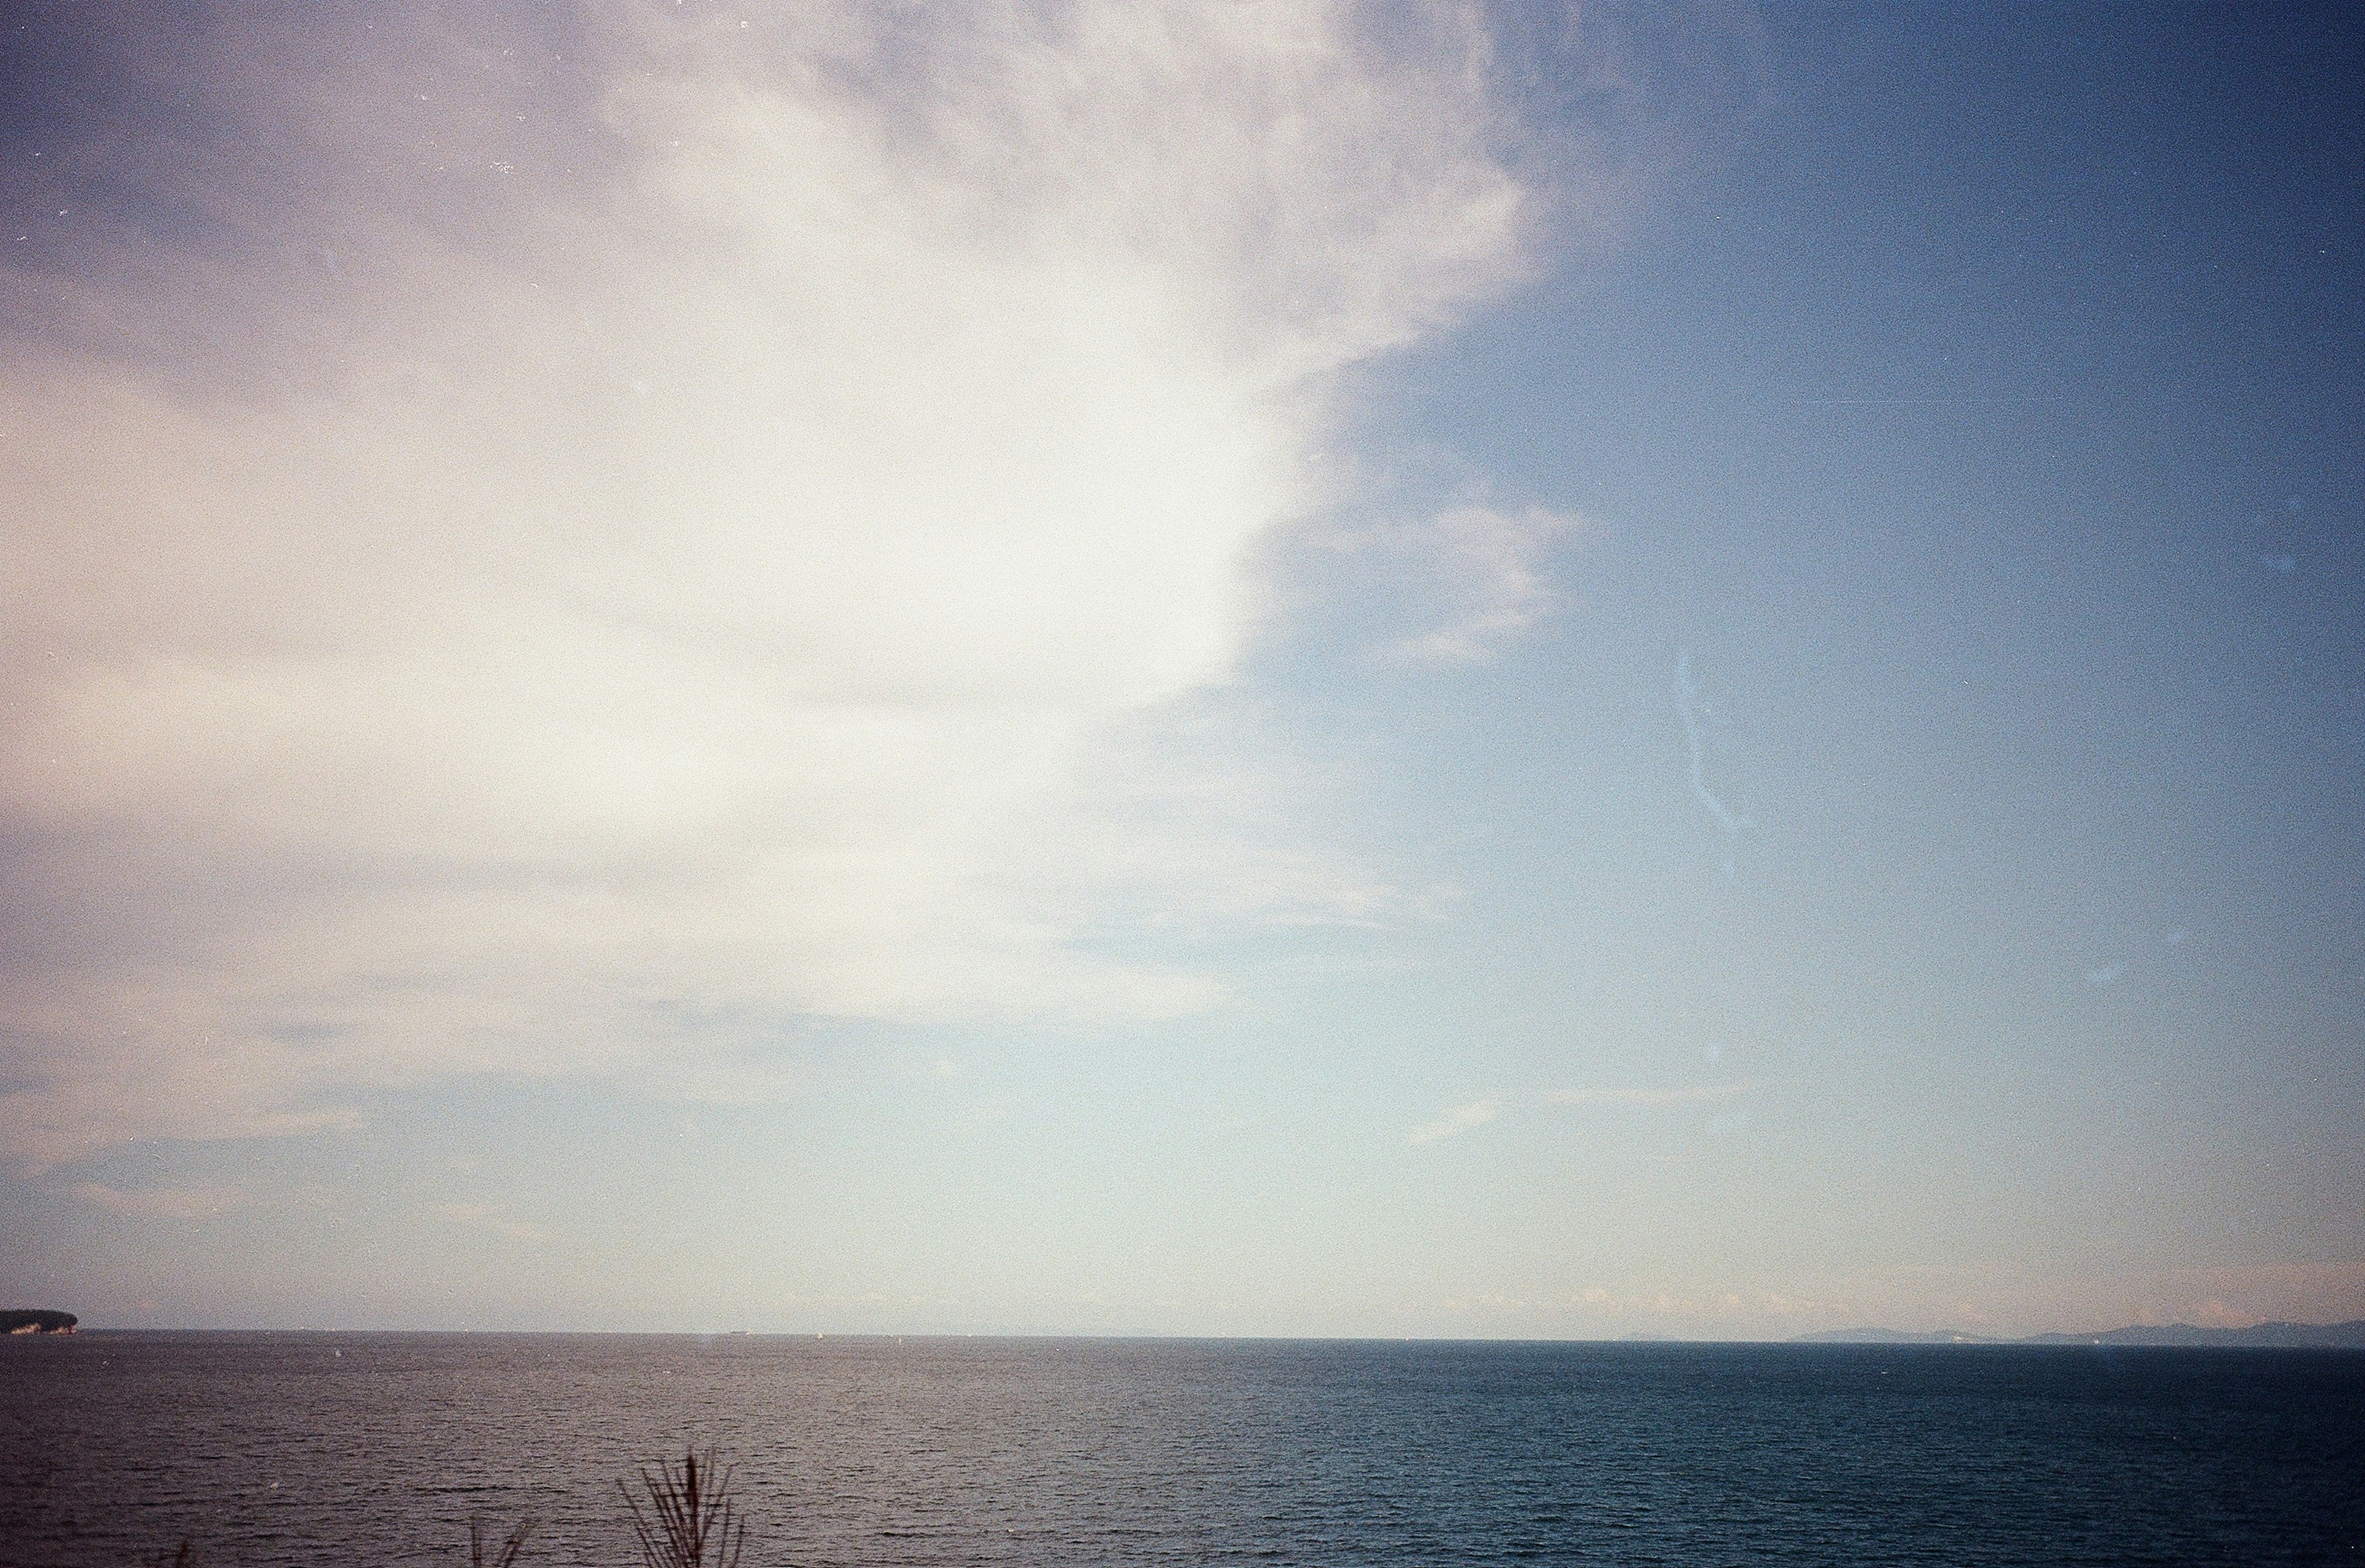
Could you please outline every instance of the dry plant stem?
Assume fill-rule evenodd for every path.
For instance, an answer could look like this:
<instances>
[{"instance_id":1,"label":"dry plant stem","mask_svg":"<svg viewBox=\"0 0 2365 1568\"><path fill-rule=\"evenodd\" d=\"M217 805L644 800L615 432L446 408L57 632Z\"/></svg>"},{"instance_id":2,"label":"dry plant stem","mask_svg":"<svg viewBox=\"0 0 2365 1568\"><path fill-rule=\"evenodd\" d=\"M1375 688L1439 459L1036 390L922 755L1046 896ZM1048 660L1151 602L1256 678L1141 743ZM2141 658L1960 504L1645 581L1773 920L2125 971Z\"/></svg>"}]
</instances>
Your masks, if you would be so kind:
<instances>
[{"instance_id":1,"label":"dry plant stem","mask_svg":"<svg viewBox=\"0 0 2365 1568\"><path fill-rule=\"evenodd\" d=\"M632 1515L646 1568L737 1568L745 1537L745 1526L730 1496L732 1472L718 1470L713 1450L702 1456L689 1450L679 1468L663 1462L654 1470L643 1470L640 1478L647 1507L621 1479L618 1484Z\"/></svg>"},{"instance_id":2,"label":"dry plant stem","mask_svg":"<svg viewBox=\"0 0 2365 1568\"><path fill-rule=\"evenodd\" d=\"M490 1568L512 1568L520 1555L537 1521L530 1516L521 1519L500 1542L492 1556ZM472 1568L488 1568L486 1539L482 1518L478 1517L470 1519L470 1549Z\"/></svg>"}]
</instances>

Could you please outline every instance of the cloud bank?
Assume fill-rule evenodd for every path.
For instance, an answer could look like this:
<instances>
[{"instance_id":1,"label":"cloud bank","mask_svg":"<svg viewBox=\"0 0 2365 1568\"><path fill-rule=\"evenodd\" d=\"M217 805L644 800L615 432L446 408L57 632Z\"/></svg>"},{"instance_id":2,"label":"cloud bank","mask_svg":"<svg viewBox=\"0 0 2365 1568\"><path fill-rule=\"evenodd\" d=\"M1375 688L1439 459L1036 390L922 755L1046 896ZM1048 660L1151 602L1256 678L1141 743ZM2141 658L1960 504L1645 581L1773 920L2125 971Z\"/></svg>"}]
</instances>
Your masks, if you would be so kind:
<instances>
[{"instance_id":1,"label":"cloud bank","mask_svg":"<svg viewBox=\"0 0 2365 1568\"><path fill-rule=\"evenodd\" d=\"M1106 735L1233 677L1260 608L1245 553L1321 499L1339 374L1429 332L1524 274L1536 201L1508 164L1486 39L1470 20L1307 3L1213 8L1087 3L914 14L874 6L707 6L121 13L60 44L54 100L10 130L0 303L0 1158L33 1169L139 1138L246 1137L335 1125L352 1091L460 1073L608 1074L709 1095L768 1093L800 1019L1143 1018L1205 1005L1209 981L1088 945L1104 884L1129 867L1189 858L1109 821ZM1434 657L1463 657L1524 624L1542 601L1522 543L1543 526L1472 515L1490 599Z\"/></svg>"}]
</instances>

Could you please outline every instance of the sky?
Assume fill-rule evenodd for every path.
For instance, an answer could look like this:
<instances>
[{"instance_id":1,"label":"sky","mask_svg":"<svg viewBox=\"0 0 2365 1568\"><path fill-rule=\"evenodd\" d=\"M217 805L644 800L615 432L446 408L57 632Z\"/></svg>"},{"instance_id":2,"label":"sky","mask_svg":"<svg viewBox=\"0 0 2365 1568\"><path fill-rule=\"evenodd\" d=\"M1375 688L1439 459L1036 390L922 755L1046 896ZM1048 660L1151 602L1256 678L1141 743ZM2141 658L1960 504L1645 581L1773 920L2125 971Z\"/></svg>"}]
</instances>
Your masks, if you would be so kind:
<instances>
[{"instance_id":1,"label":"sky","mask_svg":"<svg viewBox=\"0 0 2365 1568\"><path fill-rule=\"evenodd\" d=\"M2362 28L2299 8L1041 3L171 4L14 5L0 22L0 1305L73 1309L90 1326L1760 1339L1863 1325L1989 1333L2365 1316L2365 548Z\"/></svg>"}]
</instances>

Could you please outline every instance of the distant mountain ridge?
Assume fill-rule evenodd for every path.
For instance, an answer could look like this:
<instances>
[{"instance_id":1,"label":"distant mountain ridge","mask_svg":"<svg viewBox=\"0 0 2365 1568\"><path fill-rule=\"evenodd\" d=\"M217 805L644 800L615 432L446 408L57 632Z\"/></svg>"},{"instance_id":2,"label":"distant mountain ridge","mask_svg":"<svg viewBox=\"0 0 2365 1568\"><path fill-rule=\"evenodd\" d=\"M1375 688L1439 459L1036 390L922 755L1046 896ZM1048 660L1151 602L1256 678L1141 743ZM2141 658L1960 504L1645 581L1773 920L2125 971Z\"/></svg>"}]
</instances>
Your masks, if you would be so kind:
<instances>
[{"instance_id":1,"label":"distant mountain ridge","mask_svg":"<svg viewBox=\"0 0 2365 1568\"><path fill-rule=\"evenodd\" d=\"M79 1320L74 1314L50 1310L0 1310L0 1334L73 1334Z\"/></svg>"},{"instance_id":2,"label":"distant mountain ridge","mask_svg":"<svg viewBox=\"0 0 2365 1568\"><path fill-rule=\"evenodd\" d=\"M2335 1324L2308 1324L2277 1321L2238 1328L2208 1327L2187 1324L2130 1326L2090 1333L2048 1333L2015 1338L1994 1338L1947 1331L1912 1331L1871 1327L1831 1330L1798 1337L1795 1343L1868 1344L1978 1344L2365 1349L2365 1319Z\"/></svg>"},{"instance_id":3,"label":"distant mountain ridge","mask_svg":"<svg viewBox=\"0 0 2365 1568\"><path fill-rule=\"evenodd\" d=\"M1895 1344L1989 1344L2009 1342L1992 1338L1949 1331L1914 1331L1880 1327L1862 1327L1828 1330L1797 1337L1792 1343Z\"/></svg>"}]
</instances>

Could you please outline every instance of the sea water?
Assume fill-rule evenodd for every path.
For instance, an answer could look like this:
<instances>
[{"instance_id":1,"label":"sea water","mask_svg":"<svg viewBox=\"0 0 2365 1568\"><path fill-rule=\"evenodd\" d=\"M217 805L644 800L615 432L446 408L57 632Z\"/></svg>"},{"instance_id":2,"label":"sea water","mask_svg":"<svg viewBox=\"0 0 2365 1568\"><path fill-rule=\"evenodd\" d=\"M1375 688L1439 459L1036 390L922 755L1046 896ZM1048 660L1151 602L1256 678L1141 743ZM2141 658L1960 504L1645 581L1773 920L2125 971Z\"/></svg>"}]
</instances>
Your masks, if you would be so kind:
<instances>
[{"instance_id":1,"label":"sea water","mask_svg":"<svg viewBox=\"0 0 2365 1568\"><path fill-rule=\"evenodd\" d=\"M525 1563L630 1565L639 1561L618 1483L664 1457L712 1447L732 1466L750 1565L1586 1562L1690 1564L2322 1562L2365 1558L2365 1352L2099 1348L1750 1346L317 1334L88 1334L0 1342L0 1562L22 1566L151 1563L188 1539L196 1565L465 1563L468 1524L537 1519Z\"/></svg>"}]
</instances>

